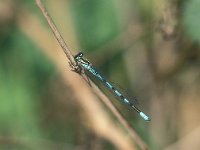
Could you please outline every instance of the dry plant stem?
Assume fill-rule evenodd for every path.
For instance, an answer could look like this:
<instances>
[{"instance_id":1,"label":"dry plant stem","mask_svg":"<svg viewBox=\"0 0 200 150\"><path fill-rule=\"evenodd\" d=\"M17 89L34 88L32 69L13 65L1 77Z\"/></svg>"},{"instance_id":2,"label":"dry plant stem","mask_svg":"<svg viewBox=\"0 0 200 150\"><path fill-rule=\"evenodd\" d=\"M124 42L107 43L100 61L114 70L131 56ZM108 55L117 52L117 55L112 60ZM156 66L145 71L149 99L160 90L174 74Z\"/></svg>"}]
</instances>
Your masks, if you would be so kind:
<instances>
[{"instance_id":1,"label":"dry plant stem","mask_svg":"<svg viewBox=\"0 0 200 150\"><path fill-rule=\"evenodd\" d=\"M86 125L98 136L103 138L111 142L117 149L136 150L136 149L131 140L122 130L122 129L115 125L113 121L104 110L101 104L98 100L96 96L91 92L91 89L79 75L74 73L75 72L70 71L70 67L66 64L65 60L66 58L61 51L58 51L60 48L50 36L48 31L41 24L38 18L30 13L26 12L26 16L19 16L18 24L20 29L34 42L47 57L51 58L52 61L62 77L63 82L70 87L73 92L77 102L77 104L80 104L81 110L84 114L84 119L82 123Z\"/></svg>"},{"instance_id":2,"label":"dry plant stem","mask_svg":"<svg viewBox=\"0 0 200 150\"><path fill-rule=\"evenodd\" d=\"M130 135L142 150L148 150L148 147L147 146L139 136L136 132L134 128L131 125L120 112L115 106L112 102L112 101L109 100L107 96L103 93L101 91L90 79L89 81L90 85L95 93L98 93L98 95L97 95L103 103L107 104L106 105L117 118L119 121L129 133ZM85 80L88 80L87 77L84 77Z\"/></svg>"},{"instance_id":3,"label":"dry plant stem","mask_svg":"<svg viewBox=\"0 0 200 150\"><path fill-rule=\"evenodd\" d=\"M36 0L36 3L42 12L48 23L50 27L56 38L63 50L69 60L71 65L76 66L76 61L75 63L74 58L72 54L72 53L65 42L63 38L57 29L53 21L49 15L45 7L42 3L41 0Z\"/></svg>"},{"instance_id":4,"label":"dry plant stem","mask_svg":"<svg viewBox=\"0 0 200 150\"><path fill-rule=\"evenodd\" d=\"M147 146L146 145L137 134L135 131L127 121L120 113L107 97L104 95L92 81L90 81L91 86L92 84L93 89L95 92L102 100L111 110L115 116L119 119L120 123L125 127L131 136L135 141L141 148L143 150L147 150ZM36 2L38 6L42 12L48 22L48 23L52 30L55 36L59 43L69 60L71 65L75 66L76 64L75 60L74 62L74 58L72 54L72 53L67 46L64 40L58 31L56 27L44 6L41 2L40 0L36 0Z\"/></svg>"}]
</instances>

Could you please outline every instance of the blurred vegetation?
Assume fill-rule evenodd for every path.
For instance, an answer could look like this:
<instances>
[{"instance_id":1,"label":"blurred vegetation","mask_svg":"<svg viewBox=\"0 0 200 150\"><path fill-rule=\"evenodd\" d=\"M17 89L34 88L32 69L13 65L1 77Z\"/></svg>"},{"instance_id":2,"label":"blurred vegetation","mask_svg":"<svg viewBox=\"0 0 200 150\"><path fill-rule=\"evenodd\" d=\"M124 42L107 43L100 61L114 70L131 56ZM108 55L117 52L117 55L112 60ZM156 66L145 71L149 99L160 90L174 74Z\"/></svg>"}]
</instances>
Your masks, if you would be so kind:
<instances>
[{"instance_id":1,"label":"blurred vegetation","mask_svg":"<svg viewBox=\"0 0 200 150\"><path fill-rule=\"evenodd\" d=\"M200 51L199 47L200 39L200 0L194 0L186 1L182 0L168 1L161 0L139 1L135 0L119 1L112 0L90 1L92 0L50 1L45 0L45 3L51 15L58 18L52 18L64 23L69 22L73 25L64 29L55 21L58 26L71 47L78 47L86 53L86 57L104 74L113 82L119 86L125 88L125 94L135 96L139 99L140 107L152 117L152 121L149 124L139 119L137 115L125 106L115 100L109 93L105 91L117 106L134 126L144 140L151 149L164 149L175 143L198 127L200 124L199 111L200 65ZM84 123L84 117L69 85L64 84L63 80L51 59L44 54L38 44L20 29L19 20L27 12L39 18L47 30L49 29L34 1L18 0L0 0L0 149L7 150L48 149L90 149L94 150L107 149L115 149L115 146L93 133ZM67 12L60 17L56 12ZM71 20L67 20L66 15L70 16ZM62 5L63 7L59 9L57 5ZM105 89L99 84L103 91ZM48 34L53 38L53 34ZM49 40L45 42L49 45ZM72 43L78 43L74 46Z\"/></svg>"},{"instance_id":2,"label":"blurred vegetation","mask_svg":"<svg viewBox=\"0 0 200 150\"><path fill-rule=\"evenodd\" d=\"M198 12L200 7L200 1L196 0L192 0L190 1L186 1L185 3L183 17L184 23L187 29L186 31L190 37L191 37L193 41L194 40L198 42L200 42L200 31L199 27L200 23L199 18L200 17Z\"/></svg>"}]
</instances>

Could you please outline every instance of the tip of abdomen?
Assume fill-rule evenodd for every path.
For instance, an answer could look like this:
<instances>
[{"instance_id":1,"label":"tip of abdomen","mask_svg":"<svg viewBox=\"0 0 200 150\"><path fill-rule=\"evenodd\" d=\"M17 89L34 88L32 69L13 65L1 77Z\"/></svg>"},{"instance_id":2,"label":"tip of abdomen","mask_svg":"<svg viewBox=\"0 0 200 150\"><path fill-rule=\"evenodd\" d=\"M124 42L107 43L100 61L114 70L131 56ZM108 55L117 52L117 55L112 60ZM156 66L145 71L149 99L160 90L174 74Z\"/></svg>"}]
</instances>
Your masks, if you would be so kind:
<instances>
[{"instance_id":1,"label":"tip of abdomen","mask_svg":"<svg viewBox=\"0 0 200 150\"><path fill-rule=\"evenodd\" d=\"M146 121L150 121L152 119L144 113L142 112L141 112L139 113L142 118Z\"/></svg>"}]
</instances>

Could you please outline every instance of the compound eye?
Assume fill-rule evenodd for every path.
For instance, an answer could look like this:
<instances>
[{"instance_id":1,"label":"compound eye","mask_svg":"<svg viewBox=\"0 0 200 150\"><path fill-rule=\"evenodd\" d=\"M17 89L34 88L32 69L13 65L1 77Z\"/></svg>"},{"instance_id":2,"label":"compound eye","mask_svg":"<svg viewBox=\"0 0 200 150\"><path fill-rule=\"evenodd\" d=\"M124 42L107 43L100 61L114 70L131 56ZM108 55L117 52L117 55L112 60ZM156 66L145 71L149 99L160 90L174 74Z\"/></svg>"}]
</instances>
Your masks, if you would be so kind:
<instances>
[{"instance_id":1,"label":"compound eye","mask_svg":"<svg viewBox=\"0 0 200 150\"><path fill-rule=\"evenodd\" d=\"M79 54L79 57L83 57L83 53L81 51Z\"/></svg>"},{"instance_id":2,"label":"compound eye","mask_svg":"<svg viewBox=\"0 0 200 150\"><path fill-rule=\"evenodd\" d=\"M79 59L83 57L83 53L81 52L80 52L74 56L75 59Z\"/></svg>"}]
</instances>

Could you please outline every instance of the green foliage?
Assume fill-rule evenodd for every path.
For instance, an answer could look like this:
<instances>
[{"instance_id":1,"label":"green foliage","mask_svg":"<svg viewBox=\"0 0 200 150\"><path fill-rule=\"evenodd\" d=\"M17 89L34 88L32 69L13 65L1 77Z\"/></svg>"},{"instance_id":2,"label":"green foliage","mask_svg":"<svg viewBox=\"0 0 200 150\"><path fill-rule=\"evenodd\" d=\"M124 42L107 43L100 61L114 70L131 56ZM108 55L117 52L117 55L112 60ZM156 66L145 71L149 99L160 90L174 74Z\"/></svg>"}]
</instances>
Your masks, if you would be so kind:
<instances>
[{"instance_id":1,"label":"green foliage","mask_svg":"<svg viewBox=\"0 0 200 150\"><path fill-rule=\"evenodd\" d=\"M200 1L198 0L189 0L191 1L186 1L185 4L183 18L184 23L187 31L186 31L191 38L192 39L195 41L196 41L200 43L200 12L199 14L200 6Z\"/></svg>"},{"instance_id":2,"label":"green foliage","mask_svg":"<svg viewBox=\"0 0 200 150\"><path fill-rule=\"evenodd\" d=\"M74 17L75 24L78 31L78 35L80 40L81 45L84 49L89 50L95 49L110 39L112 39L117 33L118 29L118 25L117 20L112 2L112 0L91 1L83 0L85 1L72 1L72 5L71 6Z\"/></svg>"},{"instance_id":3,"label":"green foliage","mask_svg":"<svg viewBox=\"0 0 200 150\"><path fill-rule=\"evenodd\" d=\"M30 138L41 137L41 134L38 115L39 106L40 92L44 87L45 83L48 79L49 74L53 71L53 66L48 59L44 57L34 45L32 42L19 31L15 28L5 36L1 37L0 44L1 49L0 62L0 123L0 131L1 135L10 136L14 136L25 137Z\"/></svg>"},{"instance_id":4,"label":"green foliage","mask_svg":"<svg viewBox=\"0 0 200 150\"><path fill-rule=\"evenodd\" d=\"M146 22L153 18L153 15L155 10L153 10L153 1L151 0L145 1L147 0L139 0L141 1L137 1L138 7L140 11L140 16L143 21Z\"/></svg>"}]
</instances>

